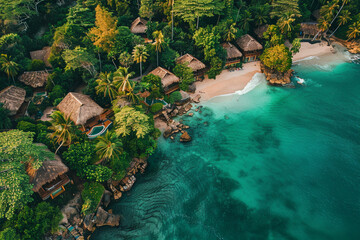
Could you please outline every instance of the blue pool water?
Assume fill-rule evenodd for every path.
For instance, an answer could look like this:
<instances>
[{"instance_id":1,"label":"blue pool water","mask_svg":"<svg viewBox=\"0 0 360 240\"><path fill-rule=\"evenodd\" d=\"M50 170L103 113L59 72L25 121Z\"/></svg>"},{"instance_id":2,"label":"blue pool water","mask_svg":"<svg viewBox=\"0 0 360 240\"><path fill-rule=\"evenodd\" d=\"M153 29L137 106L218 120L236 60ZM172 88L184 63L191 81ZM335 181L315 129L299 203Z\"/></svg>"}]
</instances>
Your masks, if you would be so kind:
<instances>
[{"instance_id":1,"label":"blue pool water","mask_svg":"<svg viewBox=\"0 0 360 240\"><path fill-rule=\"evenodd\" d=\"M296 74L306 80L306 87L299 86L294 89L269 87L261 75L257 75L248 87L249 92L214 98L205 104L201 113L195 113L194 117L183 116L183 121L191 126L189 132L193 139L190 143L182 144L168 140L160 139L157 153L150 158L147 172L140 177L131 191L119 201L111 204L110 208L116 213L121 215L121 225L117 228L101 228L95 232L91 239L187 239L210 240L215 239L238 240L345 240L360 239L360 66L348 63L338 63L334 64L305 61L295 66Z\"/></svg>"}]
</instances>

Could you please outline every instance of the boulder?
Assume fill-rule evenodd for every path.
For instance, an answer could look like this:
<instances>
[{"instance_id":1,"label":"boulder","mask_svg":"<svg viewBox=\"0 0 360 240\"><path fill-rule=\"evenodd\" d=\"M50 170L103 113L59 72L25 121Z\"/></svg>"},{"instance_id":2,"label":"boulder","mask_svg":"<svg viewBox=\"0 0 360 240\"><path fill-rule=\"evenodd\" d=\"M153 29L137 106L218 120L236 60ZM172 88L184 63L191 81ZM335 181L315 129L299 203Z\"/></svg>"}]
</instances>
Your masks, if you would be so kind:
<instances>
[{"instance_id":1,"label":"boulder","mask_svg":"<svg viewBox=\"0 0 360 240\"><path fill-rule=\"evenodd\" d=\"M97 227L104 226L119 226L120 218L120 216L118 215L111 214L105 211L103 208L99 207L96 213L95 220L96 221L94 221Z\"/></svg>"},{"instance_id":2,"label":"boulder","mask_svg":"<svg viewBox=\"0 0 360 240\"><path fill-rule=\"evenodd\" d=\"M181 142L190 142L192 139L189 134L185 131L184 132L181 136L180 139Z\"/></svg>"},{"instance_id":3,"label":"boulder","mask_svg":"<svg viewBox=\"0 0 360 240\"><path fill-rule=\"evenodd\" d=\"M65 208L64 208L62 212L63 214L64 215L65 215L67 219L69 219L78 214L78 211L73 207L69 207L69 206Z\"/></svg>"},{"instance_id":4,"label":"boulder","mask_svg":"<svg viewBox=\"0 0 360 240\"><path fill-rule=\"evenodd\" d=\"M192 98L193 103L194 102L195 103L199 103L200 101L201 96L202 95L198 94L196 95Z\"/></svg>"},{"instance_id":5,"label":"boulder","mask_svg":"<svg viewBox=\"0 0 360 240\"><path fill-rule=\"evenodd\" d=\"M193 84L189 85L188 90L189 92L194 93L195 93L196 89L196 84L195 83L191 83Z\"/></svg>"},{"instance_id":6,"label":"boulder","mask_svg":"<svg viewBox=\"0 0 360 240\"><path fill-rule=\"evenodd\" d=\"M93 214L89 214L85 216L83 223L84 228L88 230L89 231L93 232L95 229L95 224L93 220L92 221Z\"/></svg>"},{"instance_id":7,"label":"boulder","mask_svg":"<svg viewBox=\"0 0 360 240\"><path fill-rule=\"evenodd\" d=\"M168 126L165 130L163 134L164 138L168 138L172 133L172 127Z\"/></svg>"},{"instance_id":8,"label":"boulder","mask_svg":"<svg viewBox=\"0 0 360 240\"><path fill-rule=\"evenodd\" d=\"M184 109L187 113L192 107L192 105L190 103L186 105Z\"/></svg>"},{"instance_id":9,"label":"boulder","mask_svg":"<svg viewBox=\"0 0 360 240\"><path fill-rule=\"evenodd\" d=\"M191 117L195 114L192 112L188 114L190 117Z\"/></svg>"},{"instance_id":10,"label":"boulder","mask_svg":"<svg viewBox=\"0 0 360 240\"><path fill-rule=\"evenodd\" d=\"M111 192L107 190L105 190L103 199L103 203L106 208L110 203L111 201Z\"/></svg>"}]
</instances>

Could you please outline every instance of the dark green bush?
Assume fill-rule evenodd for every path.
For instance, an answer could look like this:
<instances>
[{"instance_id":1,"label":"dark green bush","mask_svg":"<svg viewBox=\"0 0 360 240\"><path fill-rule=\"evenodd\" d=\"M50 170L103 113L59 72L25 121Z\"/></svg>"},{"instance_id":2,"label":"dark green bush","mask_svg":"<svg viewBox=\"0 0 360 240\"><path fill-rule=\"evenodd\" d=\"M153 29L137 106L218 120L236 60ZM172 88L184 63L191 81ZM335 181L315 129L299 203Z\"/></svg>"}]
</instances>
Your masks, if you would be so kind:
<instances>
[{"instance_id":1,"label":"dark green bush","mask_svg":"<svg viewBox=\"0 0 360 240\"><path fill-rule=\"evenodd\" d=\"M49 95L50 102L52 103L56 100L54 99L62 98L64 97L66 92L65 91L60 85L55 85L52 91Z\"/></svg>"},{"instance_id":2,"label":"dark green bush","mask_svg":"<svg viewBox=\"0 0 360 240\"><path fill-rule=\"evenodd\" d=\"M27 132L32 132L37 133L37 126L35 124L28 122L24 121L20 121L17 125L17 129Z\"/></svg>"},{"instance_id":3,"label":"dark green bush","mask_svg":"<svg viewBox=\"0 0 360 240\"><path fill-rule=\"evenodd\" d=\"M113 171L109 168L105 166L99 165L88 165L84 170L85 176L86 174L86 179L91 180L89 181L104 182L110 179L113 173Z\"/></svg>"},{"instance_id":4,"label":"dark green bush","mask_svg":"<svg viewBox=\"0 0 360 240\"><path fill-rule=\"evenodd\" d=\"M93 182L89 183L89 182L84 183L84 188L81 193L81 196L84 203L82 207L82 213L86 215L95 212L96 208L101 200L103 194L105 189L104 186L99 183Z\"/></svg>"},{"instance_id":5,"label":"dark green bush","mask_svg":"<svg viewBox=\"0 0 360 240\"><path fill-rule=\"evenodd\" d=\"M180 101L182 98L181 93L178 91L174 91L176 92L171 93L169 97L169 100L171 104L175 104L173 103Z\"/></svg>"},{"instance_id":6,"label":"dark green bush","mask_svg":"<svg viewBox=\"0 0 360 240\"><path fill-rule=\"evenodd\" d=\"M150 110L152 113L156 113L160 111L161 109L162 111L163 105L162 103L155 103L152 105L151 106Z\"/></svg>"},{"instance_id":7,"label":"dark green bush","mask_svg":"<svg viewBox=\"0 0 360 240\"><path fill-rule=\"evenodd\" d=\"M35 59L33 60L32 60L28 67L28 71L37 71L44 70L45 68L45 63L41 60Z\"/></svg>"},{"instance_id":8,"label":"dark green bush","mask_svg":"<svg viewBox=\"0 0 360 240\"><path fill-rule=\"evenodd\" d=\"M64 98L58 98L54 100L53 105L53 106L57 106L63 99Z\"/></svg>"}]
</instances>

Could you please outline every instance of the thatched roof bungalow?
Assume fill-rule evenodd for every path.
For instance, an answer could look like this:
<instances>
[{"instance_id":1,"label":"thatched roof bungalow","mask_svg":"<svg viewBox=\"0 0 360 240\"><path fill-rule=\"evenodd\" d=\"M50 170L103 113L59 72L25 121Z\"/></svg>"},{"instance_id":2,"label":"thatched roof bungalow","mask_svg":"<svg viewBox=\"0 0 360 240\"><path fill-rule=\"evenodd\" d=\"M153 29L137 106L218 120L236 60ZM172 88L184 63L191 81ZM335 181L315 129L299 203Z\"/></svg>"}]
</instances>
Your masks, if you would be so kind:
<instances>
[{"instance_id":1,"label":"thatched roof bungalow","mask_svg":"<svg viewBox=\"0 0 360 240\"><path fill-rule=\"evenodd\" d=\"M139 17L135 19L132 23L130 29L132 33L137 34L145 34L147 29L147 25L146 27L147 22L146 20Z\"/></svg>"},{"instance_id":2,"label":"thatched roof bungalow","mask_svg":"<svg viewBox=\"0 0 360 240\"><path fill-rule=\"evenodd\" d=\"M31 172L33 170L27 170L30 177L30 182L33 186L32 190L40 195L40 197L44 200L48 199L49 197L54 198L60 194L65 191L64 186L70 182L69 178L66 174L69 170L67 166L63 163L58 155L55 155L55 159L49 159L43 162L42 166L38 169ZM37 145L46 146L41 144Z\"/></svg>"},{"instance_id":3,"label":"thatched roof bungalow","mask_svg":"<svg viewBox=\"0 0 360 240\"><path fill-rule=\"evenodd\" d=\"M161 79L162 85L165 92L165 94L169 94L179 89L179 83L180 79L175 75L169 71L161 67L158 67L149 73L160 77Z\"/></svg>"},{"instance_id":4,"label":"thatched roof bungalow","mask_svg":"<svg viewBox=\"0 0 360 240\"><path fill-rule=\"evenodd\" d=\"M187 66L191 68L193 71L195 76L197 76L201 74L206 67L206 65L196 58L189 54L186 54L180 57L176 60L176 63L183 64L188 64Z\"/></svg>"},{"instance_id":5,"label":"thatched roof bungalow","mask_svg":"<svg viewBox=\"0 0 360 240\"><path fill-rule=\"evenodd\" d=\"M39 88L44 87L44 86L47 81L49 74L47 71L31 71L29 72L25 72L19 77L19 81L20 81L32 87L33 88Z\"/></svg>"},{"instance_id":6,"label":"thatched roof bungalow","mask_svg":"<svg viewBox=\"0 0 360 240\"><path fill-rule=\"evenodd\" d=\"M0 91L0 102L4 104L3 107L9 110L10 111L10 115L15 115L18 111L24 102L25 101L26 91L23 89L12 85Z\"/></svg>"},{"instance_id":7,"label":"thatched roof bungalow","mask_svg":"<svg viewBox=\"0 0 360 240\"><path fill-rule=\"evenodd\" d=\"M52 67L49 61L48 61L51 51L51 47L47 46L48 47L44 47L42 50L38 50L30 52L31 59L33 60L37 59L38 60L42 60L45 64L48 67Z\"/></svg>"},{"instance_id":8,"label":"thatched roof bungalow","mask_svg":"<svg viewBox=\"0 0 360 240\"><path fill-rule=\"evenodd\" d=\"M101 107L88 96L80 93L70 92L65 97L60 103L57 107L65 116L70 116L70 119L77 125L85 125L87 121L97 116L101 115L105 110Z\"/></svg>"},{"instance_id":9,"label":"thatched roof bungalow","mask_svg":"<svg viewBox=\"0 0 360 240\"><path fill-rule=\"evenodd\" d=\"M263 37L263 35L267 30L269 26L270 25L267 24L260 26L254 30L254 32L258 38L258 39L262 39Z\"/></svg>"},{"instance_id":10,"label":"thatched roof bungalow","mask_svg":"<svg viewBox=\"0 0 360 240\"><path fill-rule=\"evenodd\" d=\"M318 23L314 22L303 22L305 23L301 23L300 28L300 36L302 36L302 38L312 38L317 34L319 30L318 25ZM320 33L318 37L320 38L322 37Z\"/></svg>"},{"instance_id":11,"label":"thatched roof bungalow","mask_svg":"<svg viewBox=\"0 0 360 240\"><path fill-rule=\"evenodd\" d=\"M244 56L245 60L245 61L249 62L250 61L256 61L261 54L262 50L263 50L263 46L251 36L248 34L246 34L236 40L237 45L239 46Z\"/></svg>"},{"instance_id":12,"label":"thatched roof bungalow","mask_svg":"<svg viewBox=\"0 0 360 240\"><path fill-rule=\"evenodd\" d=\"M223 43L222 46L226 51L227 53L227 58L226 65L235 64L240 62L243 55L234 45L229 42L225 42L227 43Z\"/></svg>"}]
</instances>

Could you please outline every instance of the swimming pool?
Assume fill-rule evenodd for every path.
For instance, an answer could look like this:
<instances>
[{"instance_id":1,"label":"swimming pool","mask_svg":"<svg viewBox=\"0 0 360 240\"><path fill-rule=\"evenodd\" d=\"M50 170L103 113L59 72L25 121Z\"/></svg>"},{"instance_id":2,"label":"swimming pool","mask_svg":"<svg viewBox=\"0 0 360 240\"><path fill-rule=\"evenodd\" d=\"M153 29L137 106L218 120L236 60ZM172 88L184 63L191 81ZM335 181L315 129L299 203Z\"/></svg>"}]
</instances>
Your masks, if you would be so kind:
<instances>
[{"instance_id":1,"label":"swimming pool","mask_svg":"<svg viewBox=\"0 0 360 240\"><path fill-rule=\"evenodd\" d=\"M87 134L88 138L90 139L94 139L99 136L103 135L106 131L112 124L113 123L108 123L110 124L106 126L104 125L99 125L95 126L91 129L90 133Z\"/></svg>"}]
</instances>

